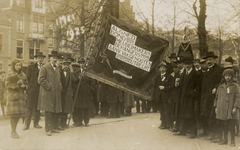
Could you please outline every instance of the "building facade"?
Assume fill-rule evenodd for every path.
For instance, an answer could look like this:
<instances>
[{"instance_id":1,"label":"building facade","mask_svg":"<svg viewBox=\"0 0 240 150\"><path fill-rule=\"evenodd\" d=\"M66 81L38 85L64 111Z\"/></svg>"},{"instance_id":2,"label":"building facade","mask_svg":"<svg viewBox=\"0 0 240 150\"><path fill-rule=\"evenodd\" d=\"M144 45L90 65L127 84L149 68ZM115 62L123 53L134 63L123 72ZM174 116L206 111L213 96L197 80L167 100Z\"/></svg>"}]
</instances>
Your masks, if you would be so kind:
<instances>
[{"instance_id":1,"label":"building facade","mask_svg":"<svg viewBox=\"0 0 240 150\"><path fill-rule=\"evenodd\" d=\"M0 41L1 45L0 58L0 70L3 70L7 72L10 70L10 65L13 60L17 59L21 61L23 65L23 71L25 72L29 64L30 63L35 61L33 56L39 51L43 52L44 54L48 54L53 48L53 39L51 35L53 29L49 20L51 19L52 9L50 9L50 5L43 0L6 0L0 2L0 19L1 17L0 24Z\"/></svg>"}]
</instances>

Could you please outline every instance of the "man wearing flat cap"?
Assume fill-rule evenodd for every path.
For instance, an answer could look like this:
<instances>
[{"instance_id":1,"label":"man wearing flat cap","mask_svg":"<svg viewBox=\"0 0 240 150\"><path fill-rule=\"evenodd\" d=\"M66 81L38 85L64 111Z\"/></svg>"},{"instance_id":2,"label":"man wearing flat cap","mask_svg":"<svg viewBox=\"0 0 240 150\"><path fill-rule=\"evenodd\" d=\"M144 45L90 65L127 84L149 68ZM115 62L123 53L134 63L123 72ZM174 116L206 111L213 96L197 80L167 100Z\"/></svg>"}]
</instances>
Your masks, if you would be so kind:
<instances>
[{"instance_id":1,"label":"man wearing flat cap","mask_svg":"<svg viewBox=\"0 0 240 150\"><path fill-rule=\"evenodd\" d=\"M38 101L39 94L40 84L38 84L38 80L39 72L43 65L43 61L46 56L41 52L38 52L34 57L37 61L38 62L30 65L29 66L26 74L28 83L27 96L28 94L27 103L27 112L25 118L25 125L23 129L24 130L30 129L29 128L31 120L32 114L34 115L33 117L34 119L33 124L34 128L43 128L38 124L39 122L40 114L40 110L37 109Z\"/></svg>"},{"instance_id":2,"label":"man wearing flat cap","mask_svg":"<svg viewBox=\"0 0 240 150\"><path fill-rule=\"evenodd\" d=\"M180 87L180 100L179 98L180 104L179 114L178 116L180 119L180 128L179 132L174 135L186 135L188 128L189 130L190 128L191 132L190 138L195 138L197 134L197 126L195 118L195 115L198 110L199 103L200 87L201 80L200 77L200 73L194 69L193 64L192 58L190 57L184 57L183 59L184 67L184 71L181 76L179 85Z\"/></svg>"},{"instance_id":3,"label":"man wearing flat cap","mask_svg":"<svg viewBox=\"0 0 240 150\"><path fill-rule=\"evenodd\" d=\"M220 82L222 77L223 68L222 68L216 64L216 58L219 58L212 52L208 52L205 57L202 58L205 59L208 67L206 72L204 73L202 81L201 92L200 111L200 116L202 120L202 124L203 130L204 132L199 136L205 136L209 134L210 134L209 138L207 139L212 140L215 138L218 138L216 134L216 133L220 133L218 131L218 127L216 124L216 115L213 107L215 97L215 93L216 89ZM217 140L219 139L214 139Z\"/></svg>"},{"instance_id":4,"label":"man wearing flat cap","mask_svg":"<svg viewBox=\"0 0 240 150\"><path fill-rule=\"evenodd\" d=\"M58 113L62 112L61 95L62 88L60 70L59 72L59 67L56 65L59 55L57 51L51 51L51 54L48 55L50 59L50 62L44 65L41 69L38 78L38 82L40 85L40 89L38 103L38 110L42 110L45 111L45 129L47 136L51 136L53 132L54 133L59 133L58 129L57 131L58 125Z\"/></svg>"},{"instance_id":5,"label":"man wearing flat cap","mask_svg":"<svg viewBox=\"0 0 240 150\"><path fill-rule=\"evenodd\" d=\"M165 62L161 62L157 67L158 67L158 71L159 71L157 75L153 81L154 90L153 95L153 100L156 101L157 105L159 109L161 118L160 117L161 123L162 124L158 127L161 129L169 129L171 132L173 129L173 125L171 113L170 96L172 91L174 87L174 80L172 76L168 73L167 74L167 69L168 69L167 65Z\"/></svg>"}]
</instances>

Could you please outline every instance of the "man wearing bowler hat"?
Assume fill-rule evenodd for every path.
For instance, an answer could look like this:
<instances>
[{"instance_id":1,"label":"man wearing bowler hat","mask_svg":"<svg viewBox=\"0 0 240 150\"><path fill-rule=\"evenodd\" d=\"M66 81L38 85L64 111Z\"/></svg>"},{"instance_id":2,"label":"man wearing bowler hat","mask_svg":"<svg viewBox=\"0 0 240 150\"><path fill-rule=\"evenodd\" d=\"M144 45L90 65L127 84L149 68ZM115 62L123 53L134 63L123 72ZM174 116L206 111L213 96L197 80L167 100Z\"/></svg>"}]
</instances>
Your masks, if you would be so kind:
<instances>
[{"instance_id":1,"label":"man wearing bowler hat","mask_svg":"<svg viewBox=\"0 0 240 150\"><path fill-rule=\"evenodd\" d=\"M58 120L57 113L58 113L62 112L61 97L62 86L61 81L61 77L59 69L56 64L58 59L59 55L57 51L51 51L51 54L48 55L50 59L50 62L44 65L41 69L38 78L38 82L40 85L40 89L38 103L38 110L42 110L45 111L45 129L47 136L51 136L53 132L54 133L60 133L57 129L58 125Z\"/></svg>"},{"instance_id":2,"label":"man wearing bowler hat","mask_svg":"<svg viewBox=\"0 0 240 150\"><path fill-rule=\"evenodd\" d=\"M29 128L30 124L32 115L33 114L34 119L33 124L34 128L43 128L38 124L39 122L40 114L40 110L37 110L37 108L39 93L40 85L38 84L38 80L39 72L43 65L43 61L46 56L41 52L39 52L33 57L35 57L37 61L38 62L30 65L29 66L26 74L28 82L27 96L28 94L27 103L27 112L25 118L25 125L23 129L24 130L30 129Z\"/></svg>"},{"instance_id":3,"label":"man wearing bowler hat","mask_svg":"<svg viewBox=\"0 0 240 150\"><path fill-rule=\"evenodd\" d=\"M202 123L203 131L204 131L201 135L201 136L205 136L209 134L210 134L209 138L207 139L212 140L215 138L215 133L220 133L216 130L218 130L218 126L216 126L216 121L215 112L213 108L214 107L213 105L215 97L215 93L216 89L220 82L222 77L223 68L222 68L216 64L216 58L219 58L212 52L208 52L205 57L202 58L205 59L208 67L206 71L203 76L201 90L200 112L200 116L202 119Z\"/></svg>"},{"instance_id":4,"label":"man wearing bowler hat","mask_svg":"<svg viewBox=\"0 0 240 150\"><path fill-rule=\"evenodd\" d=\"M200 85L201 81L200 77L200 73L193 68L193 62L191 57L184 57L183 59L184 67L184 71L181 76L179 85L180 87L180 95L179 99L180 103L179 115L178 116L180 119L180 128L179 132L174 135L186 135L188 128L189 130L190 128L191 132L190 138L195 138L197 134L197 126L195 118L195 115L198 110L200 90Z\"/></svg>"}]
</instances>

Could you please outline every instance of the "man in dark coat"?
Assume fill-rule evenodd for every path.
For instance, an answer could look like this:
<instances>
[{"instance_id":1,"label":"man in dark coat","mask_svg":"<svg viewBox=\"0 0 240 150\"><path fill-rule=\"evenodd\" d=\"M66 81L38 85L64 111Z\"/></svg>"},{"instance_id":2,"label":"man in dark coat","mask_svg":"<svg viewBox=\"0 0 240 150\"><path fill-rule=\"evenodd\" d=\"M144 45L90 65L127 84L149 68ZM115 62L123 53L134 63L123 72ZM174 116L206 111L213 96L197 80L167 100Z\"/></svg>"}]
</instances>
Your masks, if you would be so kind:
<instances>
[{"instance_id":1,"label":"man in dark coat","mask_svg":"<svg viewBox=\"0 0 240 150\"><path fill-rule=\"evenodd\" d=\"M200 73L193 68L192 59L191 57L184 57L183 60L185 69L180 79L180 108L179 112L180 124L180 128L179 132L174 135L186 135L187 130L189 129L191 130L191 134L190 138L195 138L197 134L197 127L195 117L195 113L197 109L199 104L200 86L201 79L200 78Z\"/></svg>"},{"instance_id":2,"label":"man in dark coat","mask_svg":"<svg viewBox=\"0 0 240 150\"><path fill-rule=\"evenodd\" d=\"M120 102L123 102L123 97L122 92L121 90L109 85L106 85L107 95L107 101L109 104L111 110L110 112L110 116L107 117L110 118L120 118L121 113L120 106Z\"/></svg>"},{"instance_id":3,"label":"man in dark coat","mask_svg":"<svg viewBox=\"0 0 240 150\"><path fill-rule=\"evenodd\" d=\"M159 109L160 113L161 121L162 121L160 126L158 127L161 129L169 129L171 132L173 129L173 125L171 113L171 102L170 104L171 98L170 100L171 92L174 87L174 81L173 77L169 74L167 72L167 66L165 62L161 62L158 66L159 72L153 81L154 91L153 99L157 102L157 105Z\"/></svg>"},{"instance_id":4,"label":"man in dark coat","mask_svg":"<svg viewBox=\"0 0 240 150\"><path fill-rule=\"evenodd\" d=\"M93 98L92 91L94 87L94 83L92 79L86 76L82 75L80 86L78 91L77 96L76 102L74 106L76 110L79 113L75 113L75 118L77 122L75 122L74 126L79 126L83 125L82 122L84 121L85 126L88 126L90 119L90 109L93 108ZM85 59L81 58L79 62L80 66L80 69L76 72L73 73L74 77L78 79L80 75L80 74L84 73L83 66L85 62ZM78 82L75 82L74 87L74 95L75 95L77 91Z\"/></svg>"},{"instance_id":5,"label":"man in dark coat","mask_svg":"<svg viewBox=\"0 0 240 150\"><path fill-rule=\"evenodd\" d=\"M216 59L218 56L214 55L214 53L209 51L203 59L206 59L206 64L207 62L208 67L207 71L204 73L202 81L201 92L200 111L200 115L202 119L202 124L203 130L204 132L199 136L205 136L209 134L209 131L211 134L209 135L211 135L209 139L213 139L214 134L213 134L217 128L216 123L215 113L213 107L213 105L215 97L215 93L216 89L220 82L222 77L223 68L222 68L216 64Z\"/></svg>"},{"instance_id":6,"label":"man in dark coat","mask_svg":"<svg viewBox=\"0 0 240 150\"><path fill-rule=\"evenodd\" d=\"M67 115L71 113L73 102L73 83L72 83L74 78L72 72L70 71L70 67L71 61L67 60L69 59L64 59L62 63L62 71L60 71L61 76L62 88L63 86L61 101L62 99L62 111L60 115L60 123L58 129L61 130L65 130L63 129L67 128Z\"/></svg>"},{"instance_id":7,"label":"man in dark coat","mask_svg":"<svg viewBox=\"0 0 240 150\"><path fill-rule=\"evenodd\" d=\"M58 125L58 113L62 112L61 97L62 86L61 81L61 77L59 69L56 65L57 60L59 55L57 51L51 51L51 54L49 54L50 62L44 65L41 69L38 78L38 82L40 85L40 89L38 101L38 110L42 110L45 111L45 129L47 136L51 136L53 132L54 133L59 133L58 129L57 131Z\"/></svg>"},{"instance_id":8,"label":"man in dark coat","mask_svg":"<svg viewBox=\"0 0 240 150\"><path fill-rule=\"evenodd\" d=\"M28 94L27 103L27 112L25 118L25 125L23 129L24 130L30 129L29 128L30 124L32 115L33 113L34 123L33 121L34 128L43 128L38 124L39 122L40 114L40 110L37 109L38 100L39 94L40 85L38 83L38 79L39 71L43 65L43 61L46 56L41 52L39 52L33 57L35 57L37 61L38 62L30 65L29 66L26 74L28 83L27 96Z\"/></svg>"}]
</instances>

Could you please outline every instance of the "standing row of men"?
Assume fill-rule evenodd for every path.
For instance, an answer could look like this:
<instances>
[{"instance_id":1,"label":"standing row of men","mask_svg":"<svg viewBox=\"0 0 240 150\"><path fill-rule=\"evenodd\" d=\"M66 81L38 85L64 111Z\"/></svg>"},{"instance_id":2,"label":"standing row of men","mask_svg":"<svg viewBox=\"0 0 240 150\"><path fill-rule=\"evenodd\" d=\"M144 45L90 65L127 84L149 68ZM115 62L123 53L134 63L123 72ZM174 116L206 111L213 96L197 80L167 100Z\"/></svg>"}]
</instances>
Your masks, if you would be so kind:
<instances>
[{"instance_id":1,"label":"standing row of men","mask_svg":"<svg viewBox=\"0 0 240 150\"><path fill-rule=\"evenodd\" d=\"M214 107L214 101L216 89L220 82L222 77L223 68L216 64L216 60L217 56L212 52L208 52L204 58L202 68L198 66L200 66L200 60L194 60L189 57L184 57L178 61L175 53L175 56L169 64L163 62L158 65L159 74L154 80L154 85L155 91L153 95L153 99L157 102L158 107L160 111L161 121L160 129L168 129L173 132L178 132L174 135L185 135L189 129L191 132L190 138L195 138L197 135L197 128L201 125L203 132L198 136L205 136L210 135L208 139L211 140L218 138L216 134L218 129Z\"/></svg>"},{"instance_id":2,"label":"standing row of men","mask_svg":"<svg viewBox=\"0 0 240 150\"><path fill-rule=\"evenodd\" d=\"M68 128L67 122L68 114L72 114L73 99L73 95L75 95L77 87L79 81L79 77L82 72L81 66L82 66L85 60L81 60L78 65L78 63L72 63L72 58L68 57L64 58L61 63L57 63L62 56L59 55L57 51L53 51L48 55L49 59L49 63L43 65L43 61L46 56L41 52L34 56L37 59L37 63L30 65L27 71L28 87L27 93L28 97L27 104L27 113L26 113L24 130L28 130L30 125L32 114L33 114L35 128L43 128L39 125L40 111L41 110L45 112L45 130L47 135L50 136L54 133L59 133L59 130L63 130ZM84 84L89 81L88 77L83 77L82 80L81 85L78 91L78 97L76 101L73 118L76 124L82 124L83 119L85 124L87 127L89 120L89 111L91 100L91 96L89 84ZM70 66L71 64L74 71L73 74L70 70ZM82 95L80 100L79 95Z\"/></svg>"}]
</instances>

